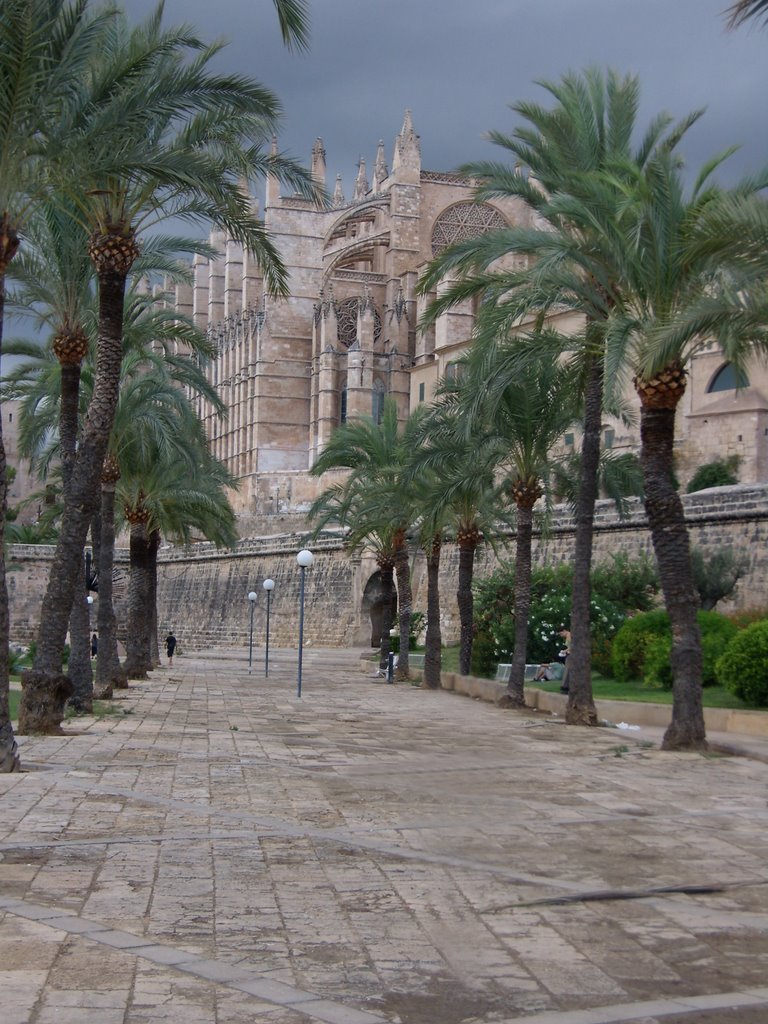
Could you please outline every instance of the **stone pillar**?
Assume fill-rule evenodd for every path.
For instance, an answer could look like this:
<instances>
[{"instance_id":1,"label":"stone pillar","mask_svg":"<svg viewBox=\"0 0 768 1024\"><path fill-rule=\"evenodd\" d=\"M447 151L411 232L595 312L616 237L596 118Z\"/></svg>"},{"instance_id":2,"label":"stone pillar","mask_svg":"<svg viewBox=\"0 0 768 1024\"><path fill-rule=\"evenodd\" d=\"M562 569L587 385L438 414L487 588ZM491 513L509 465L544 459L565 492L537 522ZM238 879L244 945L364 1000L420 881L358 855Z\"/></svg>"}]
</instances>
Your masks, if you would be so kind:
<instances>
[{"instance_id":1,"label":"stone pillar","mask_svg":"<svg viewBox=\"0 0 768 1024\"><path fill-rule=\"evenodd\" d=\"M225 244L224 267L224 316L233 316L243 308L243 249L241 245L231 238L227 238Z\"/></svg>"}]
</instances>

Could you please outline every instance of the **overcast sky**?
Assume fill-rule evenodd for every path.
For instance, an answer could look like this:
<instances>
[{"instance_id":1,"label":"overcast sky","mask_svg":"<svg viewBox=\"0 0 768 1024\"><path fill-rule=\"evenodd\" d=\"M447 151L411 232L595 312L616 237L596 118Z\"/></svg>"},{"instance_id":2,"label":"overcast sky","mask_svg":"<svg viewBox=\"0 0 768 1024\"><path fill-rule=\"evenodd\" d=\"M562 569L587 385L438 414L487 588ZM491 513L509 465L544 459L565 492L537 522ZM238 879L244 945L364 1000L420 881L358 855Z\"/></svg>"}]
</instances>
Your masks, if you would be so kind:
<instances>
[{"instance_id":1,"label":"overcast sky","mask_svg":"<svg viewBox=\"0 0 768 1024\"><path fill-rule=\"evenodd\" d=\"M365 157L369 181L377 142L384 138L388 163L406 106L412 109L415 129L421 136L423 168L446 171L465 161L502 154L482 138L489 128L512 132L517 120L508 105L525 98L546 101L546 94L534 84L537 79L557 80L564 72L596 64L639 75L642 86L642 123L662 109L678 116L704 106L708 111L683 148L688 164L695 167L712 153L735 144L742 148L728 164L730 181L767 163L768 30L752 27L727 33L722 12L730 0L311 0L311 49L307 54L289 52L281 45L272 0L166 0L166 23L194 23L206 38L226 37L230 42L223 55L230 68L253 75L277 94L285 111L279 146L307 164L314 139L320 135L326 145L329 187L340 172L349 199L358 158ZM133 19L154 8L153 0L124 0L123 5Z\"/></svg>"}]
</instances>

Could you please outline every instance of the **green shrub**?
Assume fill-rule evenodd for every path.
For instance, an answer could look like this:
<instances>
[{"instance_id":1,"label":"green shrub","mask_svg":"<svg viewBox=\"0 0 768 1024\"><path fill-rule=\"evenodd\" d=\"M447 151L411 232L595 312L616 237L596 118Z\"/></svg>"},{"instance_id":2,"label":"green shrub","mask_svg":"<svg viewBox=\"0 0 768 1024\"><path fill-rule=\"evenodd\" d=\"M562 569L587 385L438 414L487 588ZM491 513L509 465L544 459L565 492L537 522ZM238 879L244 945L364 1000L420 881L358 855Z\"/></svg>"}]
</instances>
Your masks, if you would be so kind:
<instances>
[{"instance_id":1,"label":"green shrub","mask_svg":"<svg viewBox=\"0 0 768 1024\"><path fill-rule=\"evenodd\" d=\"M747 627L734 636L717 662L716 669L719 682L738 697L748 703L760 706L768 706L768 620L762 620Z\"/></svg>"},{"instance_id":2,"label":"green shrub","mask_svg":"<svg viewBox=\"0 0 768 1024\"><path fill-rule=\"evenodd\" d=\"M697 617L701 633L702 659L702 682L704 686L717 685L718 681L716 667L716 663L737 631L733 623L725 617L715 612L699 611ZM665 635L653 638L646 648L645 663L643 677L645 685L654 688L671 689L673 682L671 663L672 640L670 631L668 626Z\"/></svg>"},{"instance_id":3,"label":"green shrub","mask_svg":"<svg viewBox=\"0 0 768 1024\"><path fill-rule=\"evenodd\" d=\"M592 591L594 595L605 599L626 611L648 611L653 608L655 596L659 591L660 587L655 562L646 555L633 559L624 553L619 553L595 565L591 573Z\"/></svg>"},{"instance_id":4,"label":"green shrub","mask_svg":"<svg viewBox=\"0 0 768 1024\"><path fill-rule=\"evenodd\" d=\"M668 690L672 689L673 683L673 677L670 658L672 642L671 643L671 633L667 636L648 636L645 647L643 685L649 688Z\"/></svg>"},{"instance_id":5,"label":"green shrub","mask_svg":"<svg viewBox=\"0 0 768 1024\"><path fill-rule=\"evenodd\" d=\"M480 677L492 677L495 673L496 666L500 660L496 652L496 645L493 635L487 631L477 631L473 639L471 666L471 674Z\"/></svg>"},{"instance_id":6,"label":"green shrub","mask_svg":"<svg viewBox=\"0 0 768 1024\"><path fill-rule=\"evenodd\" d=\"M638 614L626 621L618 630L613 640L612 653L612 674L617 681L625 682L643 677L647 648L653 639L667 635L670 629L668 614L661 609Z\"/></svg>"},{"instance_id":7,"label":"green shrub","mask_svg":"<svg viewBox=\"0 0 768 1024\"><path fill-rule=\"evenodd\" d=\"M686 489L689 494L709 488L733 485L738 483L737 471L740 459L737 455L724 459L714 460L699 467L694 474Z\"/></svg>"}]
</instances>

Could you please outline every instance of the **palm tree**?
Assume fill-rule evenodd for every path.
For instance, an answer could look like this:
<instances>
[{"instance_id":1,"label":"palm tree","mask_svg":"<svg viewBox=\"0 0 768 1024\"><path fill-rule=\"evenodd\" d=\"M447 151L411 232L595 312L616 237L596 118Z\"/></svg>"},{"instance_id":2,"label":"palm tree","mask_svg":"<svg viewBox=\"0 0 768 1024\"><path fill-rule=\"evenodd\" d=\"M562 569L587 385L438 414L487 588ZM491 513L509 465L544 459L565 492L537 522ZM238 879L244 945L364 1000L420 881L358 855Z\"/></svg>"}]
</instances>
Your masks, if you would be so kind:
<instances>
[{"instance_id":1,"label":"palm tree","mask_svg":"<svg viewBox=\"0 0 768 1024\"><path fill-rule=\"evenodd\" d=\"M454 537L459 553L456 596L460 623L459 652L459 672L467 676L471 670L474 623L473 579L477 549L484 540L492 542L506 521L504 511L506 503L501 484L493 480L498 452L495 446L488 444L487 423L466 411L473 394L461 375L458 381L442 381L436 402L421 425L422 441L413 448L409 471L413 476L418 509L427 527L423 542L428 553L428 564L440 553L433 540L430 548L429 530L437 539L438 529L444 522L446 532ZM433 669L432 682L438 686L438 672ZM436 654L431 651L431 662L436 661ZM433 566L435 590L437 572Z\"/></svg>"},{"instance_id":2,"label":"palm tree","mask_svg":"<svg viewBox=\"0 0 768 1024\"><path fill-rule=\"evenodd\" d=\"M126 648L126 672L130 678L144 678L153 665L153 630L156 634L157 556L162 535L187 544L195 533L222 546L233 546L237 539L234 514L225 492L235 482L223 465L210 456L203 438L196 444L189 444L186 459L177 457L170 461L160 448L146 465L133 465L121 472L116 494L130 528L130 564L129 614Z\"/></svg>"},{"instance_id":3,"label":"palm tree","mask_svg":"<svg viewBox=\"0 0 768 1024\"><path fill-rule=\"evenodd\" d=\"M475 343L491 342L527 321L570 309L584 317L587 327L579 338L580 372L573 378L583 397L581 477L576 512L572 619L571 687L566 720L572 724L596 725L597 717L591 691L589 605L593 528L605 383L614 380L606 361L605 323L619 297L617 282L622 272L613 241L621 224L623 197L607 178L597 179L597 171L610 169L620 180L626 166L643 166L657 149L672 147L696 119L696 114L673 127L665 115L652 121L637 147L633 148L639 99L638 79L592 69L581 75L568 74L558 83L541 83L556 101L551 110L532 103L518 103L512 108L528 122L511 136L492 131L490 138L514 157L514 169L493 161L469 165L461 170L481 180L475 197L484 201L505 197L523 199L535 216L534 226L494 231L451 247L434 260L419 287L426 294L447 274L459 276L431 305L423 322L432 323L441 313L467 298L483 295L482 332ZM510 257L524 257L524 267L509 269Z\"/></svg>"},{"instance_id":4,"label":"palm tree","mask_svg":"<svg viewBox=\"0 0 768 1024\"><path fill-rule=\"evenodd\" d=\"M479 351L474 375L468 375L468 390L482 397L483 415L490 443L496 445L498 469L504 474L505 489L516 509L515 595L515 645L507 691L503 699L504 706L520 707L525 703L524 686L531 591L531 572L533 508L546 491L552 460L552 450L579 414L578 393L573 386L574 362L554 360L546 354L547 344L540 331L529 338ZM531 355L520 366L519 349L523 344L530 347ZM554 347L563 344L556 339Z\"/></svg>"},{"instance_id":5,"label":"palm tree","mask_svg":"<svg viewBox=\"0 0 768 1024\"><path fill-rule=\"evenodd\" d=\"M733 29L748 21L753 19L758 20L768 21L768 0L737 0L727 9L728 21L727 23L729 28Z\"/></svg>"},{"instance_id":6,"label":"palm tree","mask_svg":"<svg viewBox=\"0 0 768 1024\"><path fill-rule=\"evenodd\" d=\"M672 624L673 714L663 742L665 749L694 749L706 745L701 693L701 647L696 612L698 606L685 516L672 474L676 410L686 386L686 363L715 335L727 359L739 367L755 351L765 352L768 338L765 328L768 206L755 192L768 185L768 171L727 190L712 183L712 176L728 153L707 162L689 191L685 186L679 162L662 151L624 188L632 227L623 237L627 273L622 304L612 312L611 342L635 370L634 385L640 400L641 461L644 475L645 502L665 603Z\"/></svg>"},{"instance_id":7,"label":"palm tree","mask_svg":"<svg viewBox=\"0 0 768 1024\"><path fill-rule=\"evenodd\" d=\"M93 389L92 359L89 364L84 395L80 395L81 363L95 343L97 320L94 270L87 254L87 234L64 199L42 201L34 211L25 233L26 246L11 269L14 288L9 301L49 335L50 352L55 356L59 367L35 345L22 341L8 344L7 352L28 357L7 379L5 389L22 401L21 450L46 473L53 455L61 462L66 497L76 453L76 441ZM99 536L92 536L94 550L106 564L95 563L103 588L98 608L101 648L97 663L100 697L108 696L111 683L122 685L124 678L118 663L110 594L114 548L113 515L108 497L120 468L107 458L102 475L102 503L108 503L99 525L92 523L92 530L110 530L103 544ZM124 347L140 352L155 345L169 356L168 345L181 342L187 350L206 356L210 350L202 335L186 319L159 308L151 296L133 291L127 299L124 315ZM90 621L83 573L83 587L73 604L69 626L71 645L68 674L75 688L69 704L79 711L91 710L93 679L90 651ZM189 268L179 263L179 254L192 252L210 254L209 245L159 234L151 239L134 267L139 274L164 273L169 281L188 280ZM137 372L135 368L122 372L121 405L126 406L125 384ZM136 388L129 393L132 400L131 424L138 424L142 411L136 407ZM166 367L155 366L155 378L165 379ZM151 362L140 367L139 373L152 372ZM187 387L189 381L183 376L177 383ZM51 418L58 409L58 423ZM203 376L196 372L197 385Z\"/></svg>"},{"instance_id":8,"label":"palm tree","mask_svg":"<svg viewBox=\"0 0 768 1024\"><path fill-rule=\"evenodd\" d=\"M263 268L266 286L279 294L285 291L285 271L262 226L253 217L239 181L268 170L314 197L308 175L290 161L264 155L263 144L275 125L276 105L272 96L258 84L242 77L218 75L208 69L220 46L206 46L187 29L161 30L161 9L144 24L130 31L123 18L115 18L99 59L64 110L49 168L51 177L70 193L90 234L89 253L97 273L99 299L99 336L94 390L78 448L71 484L71 500L65 507L60 536L43 604L34 668L25 675L21 710L25 728L35 731L58 730L61 712L46 696L51 687L61 686L61 656L76 569L99 490L98 486L118 396L126 281L138 254L137 231L158 214L214 221L255 256Z\"/></svg>"},{"instance_id":9,"label":"palm tree","mask_svg":"<svg viewBox=\"0 0 768 1024\"><path fill-rule=\"evenodd\" d=\"M41 192L41 162L46 150L46 141L77 78L99 44L100 35L112 14L106 11L94 15L87 9L85 0L6 0L0 22L0 353L2 349L6 273L18 249L30 212ZM18 769L18 759L8 710L8 666L7 657L9 630L7 593L2 538L0 533L0 771L6 772ZM6 499L6 456L0 433L0 532L4 524Z\"/></svg>"},{"instance_id":10,"label":"palm tree","mask_svg":"<svg viewBox=\"0 0 768 1024\"><path fill-rule=\"evenodd\" d=\"M112 604L112 589L115 534L115 491L123 469L128 467L134 479L140 468L150 466L159 454L165 462L198 460L198 449L204 448L203 431L194 411L194 398L202 395L214 410L223 415L223 402L198 365L210 352L208 341L186 318L158 304L157 297L134 293L126 305L125 324L125 345L127 353L122 362L120 395L110 442L110 449L102 470L99 559L99 603L98 607L99 657L97 664L97 689L100 696L108 696L112 688L127 686L127 673L120 665L117 650L116 621ZM173 350L179 347L190 354L182 356ZM141 260L150 258L146 251Z\"/></svg>"},{"instance_id":11,"label":"palm tree","mask_svg":"<svg viewBox=\"0 0 768 1024\"><path fill-rule=\"evenodd\" d=\"M408 549L408 533L413 517L412 501L405 469L416 427L415 419L401 432L398 426L397 406L393 399L386 398L381 424L369 417L351 420L336 430L310 472L317 477L331 470L350 470L345 482L333 485L321 494L310 509L310 519L319 519L318 530L333 521L349 528L348 543L353 549L369 543L374 547L385 593L392 570L397 574L400 645L397 677L407 679L409 674L408 650L412 601ZM391 621L391 610L385 614L382 636L382 663L389 646L388 625Z\"/></svg>"}]
</instances>

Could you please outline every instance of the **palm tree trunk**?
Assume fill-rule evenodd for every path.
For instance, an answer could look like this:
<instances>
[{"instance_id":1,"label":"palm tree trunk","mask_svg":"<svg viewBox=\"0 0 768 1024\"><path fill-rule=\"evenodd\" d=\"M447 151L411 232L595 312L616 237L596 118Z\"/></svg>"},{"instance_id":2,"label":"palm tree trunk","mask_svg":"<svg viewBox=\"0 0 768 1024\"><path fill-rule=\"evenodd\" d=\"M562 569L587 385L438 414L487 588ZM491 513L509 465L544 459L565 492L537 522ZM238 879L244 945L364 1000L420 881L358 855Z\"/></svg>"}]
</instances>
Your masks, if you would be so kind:
<instances>
[{"instance_id":1,"label":"palm tree trunk","mask_svg":"<svg viewBox=\"0 0 768 1024\"><path fill-rule=\"evenodd\" d=\"M90 654L90 617L84 572L81 568L81 582L75 593L69 622L70 634L70 655L68 665L68 674L73 686L73 692L69 702L77 713L90 713L93 708L93 671Z\"/></svg>"},{"instance_id":2,"label":"palm tree trunk","mask_svg":"<svg viewBox=\"0 0 768 1024\"><path fill-rule=\"evenodd\" d=\"M2 433L2 418L0 415L0 774L20 770L20 760L10 718L9 697L9 671L8 648L10 630L8 597L6 579L4 534L7 508L7 465ZM9 231L7 220L2 224L5 240L5 251L0 252L0 354L2 350L2 334L4 315L6 268L18 248L18 236Z\"/></svg>"},{"instance_id":3,"label":"palm tree trunk","mask_svg":"<svg viewBox=\"0 0 768 1024\"><path fill-rule=\"evenodd\" d=\"M389 657L391 648L390 633L393 617L395 602L394 571L394 562L387 560L379 560L382 600L382 625L380 643L379 672L387 672Z\"/></svg>"},{"instance_id":4,"label":"palm tree trunk","mask_svg":"<svg viewBox=\"0 0 768 1024\"><path fill-rule=\"evenodd\" d=\"M569 695L565 722L573 725L596 726L598 722L591 686L591 634L590 623L591 573L595 503L597 498L603 395L603 365L600 357L588 356L585 385L585 401L579 489L576 505L571 616L571 650L568 675Z\"/></svg>"},{"instance_id":5,"label":"palm tree trunk","mask_svg":"<svg viewBox=\"0 0 768 1024\"><path fill-rule=\"evenodd\" d=\"M672 720L664 736L663 749L701 750L707 747L702 701L702 661L700 632L696 615L698 603L692 573L688 532L681 501L671 478L673 452L675 408L649 408L643 403L641 407L641 461L644 475L645 503L666 609L671 619L672 637L673 705Z\"/></svg>"},{"instance_id":6,"label":"palm tree trunk","mask_svg":"<svg viewBox=\"0 0 768 1024\"><path fill-rule=\"evenodd\" d=\"M87 583L82 573L82 586L76 586L69 619L70 651L67 672L74 688L69 702L77 713L91 713L93 705L93 673L90 655L90 618L87 600ZM70 489L77 449L77 441L81 368L80 363L62 362L60 384L59 437L65 502L71 499Z\"/></svg>"},{"instance_id":7,"label":"palm tree trunk","mask_svg":"<svg viewBox=\"0 0 768 1024\"><path fill-rule=\"evenodd\" d=\"M55 734L59 732L66 702L71 693L72 683L62 672L62 657L68 621L80 568L89 523L99 501L101 472L117 405L122 354L122 334L124 298L129 263L123 270L110 270L99 273L99 337L95 385L72 473L70 500L66 500L59 537L42 606L35 661L32 669L23 673L19 725L24 732Z\"/></svg>"},{"instance_id":8,"label":"palm tree trunk","mask_svg":"<svg viewBox=\"0 0 768 1024\"><path fill-rule=\"evenodd\" d=\"M62 475L65 493L70 486L77 452L77 441L81 368L79 363L61 363L60 388L59 435Z\"/></svg>"},{"instance_id":9,"label":"palm tree trunk","mask_svg":"<svg viewBox=\"0 0 768 1024\"><path fill-rule=\"evenodd\" d=\"M409 653L410 625L412 606L412 595L410 565L406 540L403 538L397 546L395 552L395 569L397 580L399 631L399 652L396 676L398 680L409 680Z\"/></svg>"},{"instance_id":10,"label":"palm tree trunk","mask_svg":"<svg viewBox=\"0 0 768 1024\"><path fill-rule=\"evenodd\" d=\"M441 536L436 534L426 549L427 581L427 619L423 681L424 688L439 688L441 684L442 639L441 633L439 587L439 573L441 550Z\"/></svg>"},{"instance_id":11,"label":"palm tree trunk","mask_svg":"<svg viewBox=\"0 0 768 1024\"><path fill-rule=\"evenodd\" d=\"M112 698L114 688L127 686L127 680L120 666L117 647L116 622L113 605L113 576L115 533L114 518L115 484L103 482L101 494L100 537L98 548L98 636L99 640L95 692L100 699Z\"/></svg>"},{"instance_id":12,"label":"palm tree trunk","mask_svg":"<svg viewBox=\"0 0 768 1024\"><path fill-rule=\"evenodd\" d=\"M527 652L527 641L531 596L531 558L533 515L532 507L517 506L517 514L514 598L515 628L515 643L508 686L500 704L506 707L525 707L524 681Z\"/></svg>"},{"instance_id":13,"label":"palm tree trunk","mask_svg":"<svg viewBox=\"0 0 768 1024\"><path fill-rule=\"evenodd\" d=\"M460 621L460 645L459 670L461 675L469 675L471 670L473 635L473 600L472 585L476 544L470 541L459 545L459 559L457 593L457 599Z\"/></svg>"},{"instance_id":14,"label":"palm tree trunk","mask_svg":"<svg viewBox=\"0 0 768 1024\"><path fill-rule=\"evenodd\" d=\"M160 531L156 529L151 532L149 542L150 572L150 596L149 609L150 613L147 658L151 670L160 665L160 660L158 640L157 587L157 558L161 540Z\"/></svg>"},{"instance_id":15,"label":"palm tree trunk","mask_svg":"<svg viewBox=\"0 0 768 1024\"><path fill-rule=\"evenodd\" d=\"M146 679L151 666L149 650L151 582L151 547L150 538L145 521L132 523L130 530L130 572L128 626L125 669L129 678L136 679Z\"/></svg>"}]
</instances>

